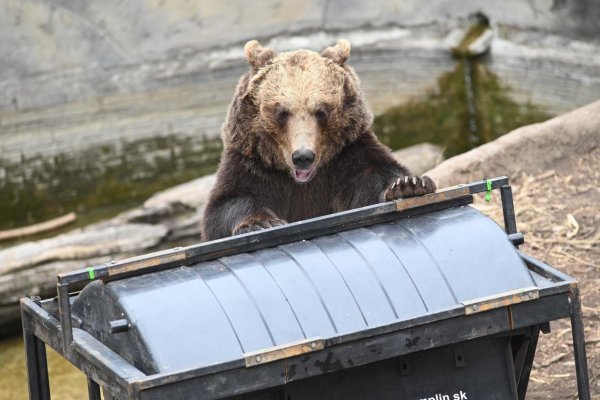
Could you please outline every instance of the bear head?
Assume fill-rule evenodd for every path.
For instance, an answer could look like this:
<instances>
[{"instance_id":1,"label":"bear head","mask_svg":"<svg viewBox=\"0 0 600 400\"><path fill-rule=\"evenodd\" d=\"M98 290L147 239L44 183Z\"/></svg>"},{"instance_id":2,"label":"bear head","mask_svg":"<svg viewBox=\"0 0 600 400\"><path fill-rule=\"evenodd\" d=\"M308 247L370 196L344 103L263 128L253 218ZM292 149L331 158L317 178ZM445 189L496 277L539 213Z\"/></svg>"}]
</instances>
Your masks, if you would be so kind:
<instances>
[{"instance_id":1,"label":"bear head","mask_svg":"<svg viewBox=\"0 0 600 400\"><path fill-rule=\"evenodd\" d=\"M373 117L366 104L359 80L353 69L345 64L350 54L350 43L342 39L335 46L327 48L320 53L308 50L299 50L278 54L272 49L264 48L256 41L247 42L245 52L251 70L240 79L223 131L225 148L233 147L266 167L287 171L297 183L308 183L318 172L319 168L325 165L349 144L355 141L363 133L371 130Z\"/></svg>"}]
</instances>

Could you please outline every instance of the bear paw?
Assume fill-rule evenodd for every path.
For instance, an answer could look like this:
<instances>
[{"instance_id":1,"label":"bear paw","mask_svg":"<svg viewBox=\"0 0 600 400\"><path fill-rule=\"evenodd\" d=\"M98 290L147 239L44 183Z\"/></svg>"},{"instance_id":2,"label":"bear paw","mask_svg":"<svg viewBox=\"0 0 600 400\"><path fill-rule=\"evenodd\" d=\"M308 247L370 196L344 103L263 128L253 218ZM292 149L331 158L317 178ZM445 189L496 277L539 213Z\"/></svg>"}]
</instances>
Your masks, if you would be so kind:
<instances>
[{"instance_id":1,"label":"bear paw","mask_svg":"<svg viewBox=\"0 0 600 400\"><path fill-rule=\"evenodd\" d=\"M406 176L402 178L398 178L386 192L385 195L385 201L389 201L397 199L418 196L432 193L436 191L436 185L429 177L425 176L421 177L414 176L412 177Z\"/></svg>"},{"instance_id":2,"label":"bear paw","mask_svg":"<svg viewBox=\"0 0 600 400\"><path fill-rule=\"evenodd\" d=\"M238 235L269 228L286 224L288 223L284 220L270 217L266 218L254 217L250 217L245 219L232 229L232 235Z\"/></svg>"}]
</instances>

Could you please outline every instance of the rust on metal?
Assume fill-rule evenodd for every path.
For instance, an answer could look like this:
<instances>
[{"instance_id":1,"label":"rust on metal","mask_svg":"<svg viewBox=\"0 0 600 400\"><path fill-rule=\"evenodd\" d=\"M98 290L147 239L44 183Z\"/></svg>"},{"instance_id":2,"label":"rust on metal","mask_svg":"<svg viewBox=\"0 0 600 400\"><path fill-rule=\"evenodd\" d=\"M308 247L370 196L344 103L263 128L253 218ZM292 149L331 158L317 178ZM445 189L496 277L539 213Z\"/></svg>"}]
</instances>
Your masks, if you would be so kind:
<instances>
[{"instance_id":1,"label":"rust on metal","mask_svg":"<svg viewBox=\"0 0 600 400\"><path fill-rule=\"evenodd\" d=\"M324 349L324 343L322 339L318 338L312 338L277 346L271 347L253 352L245 353L244 355L246 367L250 367L259 365L308 353Z\"/></svg>"},{"instance_id":2,"label":"rust on metal","mask_svg":"<svg viewBox=\"0 0 600 400\"><path fill-rule=\"evenodd\" d=\"M164 251L152 253L144 256L126 259L109 266L108 271L108 276L111 277L113 276L145 269L162 265L168 263L186 261L186 254L184 250L180 249L172 249Z\"/></svg>"},{"instance_id":3,"label":"rust on metal","mask_svg":"<svg viewBox=\"0 0 600 400\"><path fill-rule=\"evenodd\" d=\"M539 298L539 292L538 287L530 287L502 293L493 296L485 297L461 303L464 307L466 316L467 315L488 311L494 309L537 299Z\"/></svg>"},{"instance_id":4,"label":"rust on metal","mask_svg":"<svg viewBox=\"0 0 600 400\"><path fill-rule=\"evenodd\" d=\"M396 211L402 211L408 209L450 200L470 195L470 189L466 186L456 186L444 189L443 189L431 194L403 199L396 200Z\"/></svg>"}]
</instances>

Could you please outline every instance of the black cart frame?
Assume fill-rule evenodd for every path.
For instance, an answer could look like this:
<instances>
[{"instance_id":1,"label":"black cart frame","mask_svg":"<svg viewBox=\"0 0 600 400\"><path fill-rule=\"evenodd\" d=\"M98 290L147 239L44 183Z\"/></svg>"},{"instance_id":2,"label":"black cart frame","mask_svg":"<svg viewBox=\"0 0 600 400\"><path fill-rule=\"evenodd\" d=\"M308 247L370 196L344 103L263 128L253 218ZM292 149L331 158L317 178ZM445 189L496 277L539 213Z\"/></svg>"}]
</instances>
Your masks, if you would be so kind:
<instances>
[{"instance_id":1,"label":"black cart frame","mask_svg":"<svg viewBox=\"0 0 600 400\"><path fill-rule=\"evenodd\" d=\"M505 230L509 238L516 247L523 243L523 236L517 232L511 188L505 176L446 189L434 194L376 205L295 223L262 231L187 247L168 250L58 275L57 297L45 300L34 298L21 298L21 304L30 400L48 400L50 395L46 348L47 344L87 375L89 400L100 400L100 386L107 388L115 395L132 399L189 398L216 399L273 387L323 373L322 368L303 368L307 365L320 365L332 356L342 359L351 354L355 363L359 365L505 332L525 333L528 342L517 356L515 368L519 400L524 399L540 330L548 331L550 321L569 317L571 323L579 400L591 400L590 394L580 296L577 281L540 261L521 252L520 256L532 274L543 277L550 283L540 288L534 301L511 301L511 293L504 298L457 306L438 313L321 341L306 352L302 350L306 343L284 349L270 349L280 353L274 361L250 368L245 358L223 364L162 374L146 375L78 326L80 322L71 314L71 305L78 289L94 280L110 281L286 243L472 203L474 194L499 189L501 193ZM369 338L369 345L379 351L358 351L357 346L364 346L363 340ZM280 373L296 367L302 364L293 377ZM235 384L223 386L214 384L224 377ZM409 348L400 344L412 341L416 343ZM346 367L333 365L327 372ZM429 340L415 341L419 337Z\"/></svg>"}]
</instances>

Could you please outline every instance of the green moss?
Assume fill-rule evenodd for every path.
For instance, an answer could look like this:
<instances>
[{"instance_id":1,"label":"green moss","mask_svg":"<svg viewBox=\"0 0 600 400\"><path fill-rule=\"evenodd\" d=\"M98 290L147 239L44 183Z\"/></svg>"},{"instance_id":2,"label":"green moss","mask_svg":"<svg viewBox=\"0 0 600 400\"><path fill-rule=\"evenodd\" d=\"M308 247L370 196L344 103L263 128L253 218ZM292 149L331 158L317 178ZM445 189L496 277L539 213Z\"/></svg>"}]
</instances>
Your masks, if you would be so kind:
<instances>
[{"instance_id":1,"label":"green moss","mask_svg":"<svg viewBox=\"0 0 600 400\"><path fill-rule=\"evenodd\" d=\"M64 154L47 159L37 157L29 159L22 157L20 164L0 165L6 176L0 180L0 229L8 229L44 221L74 210L78 215L77 226L84 225L112 215L139 204L155 192L215 171L221 152L220 139L195 141L188 137L159 137L128 142L123 142L118 146L104 146L86 151L74 157Z\"/></svg>"},{"instance_id":2,"label":"green moss","mask_svg":"<svg viewBox=\"0 0 600 400\"><path fill-rule=\"evenodd\" d=\"M438 79L436 87L429 91L423 98L411 100L400 106L392 108L375 118L374 129L382 142L394 149L402 148L422 142L431 142L445 146L445 157L457 155L494 139L518 127L548 119L549 115L530 104L519 104L509 97L510 88L501 84L497 76L489 71L481 61L462 59L454 70L443 75ZM469 111L465 81L465 73L469 73L471 77L475 109L474 114ZM471 132L470 120L475 120L476 132ZM466 63L471 63L470 68Z\"/></svg>"},{"instance_id":3,"label":"green moss","mask_svg":"<svg viewBox=\"0 0 600 400\"><path fill-rule=\"evenodd\" d=\"M472 25L466 33L460 44L452 51L455 56L465 56L469 55L468 48L474 41L478 38L488 29L488 25L480 23L477 23Z\"/></svg>"}]
</instances>

